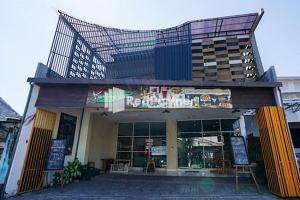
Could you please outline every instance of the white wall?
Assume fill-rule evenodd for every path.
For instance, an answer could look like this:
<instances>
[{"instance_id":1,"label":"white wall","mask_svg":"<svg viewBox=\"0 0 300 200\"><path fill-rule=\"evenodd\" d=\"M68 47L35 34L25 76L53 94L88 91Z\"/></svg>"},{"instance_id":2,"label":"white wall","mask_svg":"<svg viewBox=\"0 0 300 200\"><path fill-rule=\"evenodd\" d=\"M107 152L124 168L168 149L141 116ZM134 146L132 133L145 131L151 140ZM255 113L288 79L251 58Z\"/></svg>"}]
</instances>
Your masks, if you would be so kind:
<instances>
[{"instance_id":1,"label":"white wall","mask_svg":"<svg viewBox=\"0 0 300 200\"><path fill-rule=\"evenodd\" d=\"M101 159L115 159L117 147L117 130L118 124L112 121L100 116L99 113L94 113L93 116L92 120L91 139L89 145L89 151L88 162L95 162L95 166L98 168L102 168L102 163Z\"/></svg>"},{"instance_id":2,"label":"white wall","mask_svg":"<svg viewBox=\"0 0 300 200\"><path fill-rule=\"evenodd\" d=\"M8 177L8 180L6 185L5 192L6 192L8 197L17 193L18 186L17 184L19 180L21 173L28 143L31 131L33 124L33 120L31 121L26 120L22 126L21 129L17 146ZM33 116L36 110L35 105L35 103L37 99L39 91L39 87L35 85L34 85L26 114L25 119L30 118L28 117Z\"/></svg>"},{"instance_id":3,"label":"white wall","mask_svg":"<svg viewBox=\"0 0 300 200\"><path fill-rule=\"evenodd\" d=\"M82 109L80 108L45 108L48 110L57 114L54 130L52 138L54 139L57 138L58 131L60 118L61 113L63 113L71 115L77 117L75 133L74 138L72 150L72 154L65 157L65 164L66 166L67 162L72 161L75 159L75 155L78 139L80 125Z\"/></svg>"},{"instance_id":4,"label":"white wall","mask_svg":"<svg viewBox=\"0 0 300 200\"><path fill-rule=\"evenodd\" d=\"M281 89L282 93L292 93L299 92L300 94L300 80L280 80L279 78L279 81L281 81L283 85L283 87Z\"/></svg>"},{"instance_id":5,"label":"white wall","mask_svg":"<svg viewBox=\"0 0 300 200\"><path fill-rule=\"evenodd\" d=\"M300 80L290 79L291 80L280 79L279 77L279 81L281 81L283 85L283 86L281 89L283 101L287 100L300 99ZM285 110L286 117L288 122L300 122L300 111L293 113L292 110Z\"/></svg>"}]
</instances>

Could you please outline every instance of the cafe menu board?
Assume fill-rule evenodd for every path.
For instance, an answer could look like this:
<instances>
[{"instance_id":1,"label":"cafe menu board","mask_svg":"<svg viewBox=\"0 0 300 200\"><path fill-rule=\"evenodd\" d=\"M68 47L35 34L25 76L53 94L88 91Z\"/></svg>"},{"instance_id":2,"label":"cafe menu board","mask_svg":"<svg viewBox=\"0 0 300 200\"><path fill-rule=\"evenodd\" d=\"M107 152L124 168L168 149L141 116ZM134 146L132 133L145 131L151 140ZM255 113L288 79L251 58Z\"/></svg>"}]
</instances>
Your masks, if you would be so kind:
<instances>
[{"instance_id":1,"label":"cafe menu board","mask_svg":"<svg viewBox=\"0 0 300 200\"><path fill-rule=\"evenodd\" d=\"M53 139L51 143L51 145L49 149L47 162L46 165L46 170L62 170L64 166L65 155L66 147L66 141L65 139L61 140L57 139Z\"/></svg>"},{"instance_id":2,"label":"cafe menu board","mask_svg":"<svg viewBox=\"0 0 300 200\"><path fill-rule=\"evenodd\" d=\"M237 165L248 165L249 163L247 152L244 140L245 139L241 136L232 136L234 137L230 137L230 139L232 150L234 160L234 164Z\"/></svg>"}]
</instances>

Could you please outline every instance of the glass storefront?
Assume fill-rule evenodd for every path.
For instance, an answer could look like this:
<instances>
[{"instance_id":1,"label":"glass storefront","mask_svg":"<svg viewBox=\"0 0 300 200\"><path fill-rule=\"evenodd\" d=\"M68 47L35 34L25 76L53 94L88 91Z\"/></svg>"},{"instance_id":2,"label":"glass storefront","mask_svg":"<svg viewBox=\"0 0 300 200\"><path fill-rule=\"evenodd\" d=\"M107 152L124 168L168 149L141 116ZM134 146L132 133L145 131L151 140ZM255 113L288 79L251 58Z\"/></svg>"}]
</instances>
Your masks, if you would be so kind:
<instances>
[{"instance_id":1,"label":"glass storefront","mask_svg":"<svg viewBox=\"0 0 300 200\"><path fill-rule=\"evenodd\" d=\"M154 159L156 168L166 167L166 122L139 122L137 123L120 123L118 131L117 156L117 161L130 163L130 167L144 167L148 159Z\"/></svg>"},{"instance_id":2,"label":"glass storefront","mask_svg":"<svg viewBox=\"0 0 300 200\"><path fill-rule=\"evenodd\" d=\"M200 169L209 168L207 169L222 167L228 163L230 164L232 160L229 137L235 135L240 135L240 129L238 119L218 119L216 120L202 120L182 121L178 121L177 125L178 165L179 168Z\"/></svg>"}]
</instances>

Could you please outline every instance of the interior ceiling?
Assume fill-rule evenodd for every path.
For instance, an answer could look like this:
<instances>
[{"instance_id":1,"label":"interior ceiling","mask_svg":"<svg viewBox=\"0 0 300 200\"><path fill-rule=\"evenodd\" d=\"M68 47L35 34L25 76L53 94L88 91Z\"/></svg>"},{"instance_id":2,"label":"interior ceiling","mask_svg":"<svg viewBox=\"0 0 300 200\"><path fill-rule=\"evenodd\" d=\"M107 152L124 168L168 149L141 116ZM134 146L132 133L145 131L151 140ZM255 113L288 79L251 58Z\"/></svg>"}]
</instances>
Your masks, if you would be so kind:
<instances>
[{"instance_id":1,"label":"interior ceiling","mask_svg":"<svg viewBox=\"0 0 300 200\"><path fill-rule=\"evenodd\" d=\"M163 113L164 109L153 110L147 111L143 110L139 111L126 111L115 113L108 112L103 110L97 110L92 114L117 122L131 122L154 121L164 121L169 118L179 120L205 119L216 119L233 118L237 118L249 110L243 109L238 110L235 112L233 112L233 109L215 109L204 108L200 109L168 109L169 113Z\"/></svg>"}]
</instances>

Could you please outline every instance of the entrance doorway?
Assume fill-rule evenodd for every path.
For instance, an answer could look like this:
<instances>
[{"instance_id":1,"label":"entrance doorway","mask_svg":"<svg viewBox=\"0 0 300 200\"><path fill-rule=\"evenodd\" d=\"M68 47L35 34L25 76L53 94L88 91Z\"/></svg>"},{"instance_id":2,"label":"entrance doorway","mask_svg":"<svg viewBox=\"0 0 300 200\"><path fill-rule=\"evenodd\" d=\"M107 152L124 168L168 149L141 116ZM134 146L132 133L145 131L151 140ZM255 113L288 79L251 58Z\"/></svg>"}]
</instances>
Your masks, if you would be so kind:
<instances>
[{"instance_id":1,"label":"entrance doorway","mask_svg":"<svg viewBox=\"0 0 300 200\"><path fill-rule=\"evenodd\" d=\"M212 120L200 120L178 121L177 126L178 134L177 132L178 163L178 167L182 169L199 171L206 172L224 172L224 169L231 169L232 157L230 145L230 137L236 135L240 135L240 128L238 119L214 119Z\"/></svg>"}]
</instances>

